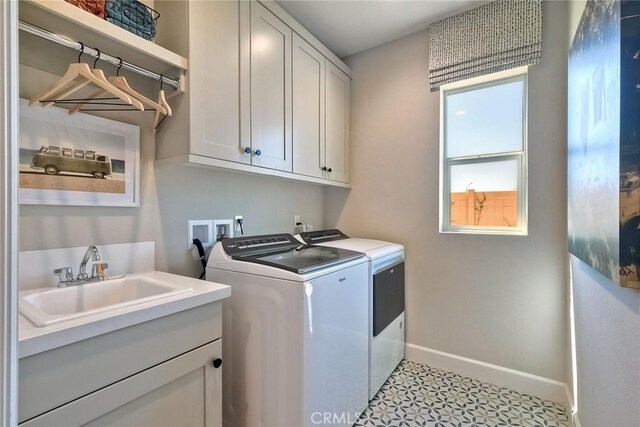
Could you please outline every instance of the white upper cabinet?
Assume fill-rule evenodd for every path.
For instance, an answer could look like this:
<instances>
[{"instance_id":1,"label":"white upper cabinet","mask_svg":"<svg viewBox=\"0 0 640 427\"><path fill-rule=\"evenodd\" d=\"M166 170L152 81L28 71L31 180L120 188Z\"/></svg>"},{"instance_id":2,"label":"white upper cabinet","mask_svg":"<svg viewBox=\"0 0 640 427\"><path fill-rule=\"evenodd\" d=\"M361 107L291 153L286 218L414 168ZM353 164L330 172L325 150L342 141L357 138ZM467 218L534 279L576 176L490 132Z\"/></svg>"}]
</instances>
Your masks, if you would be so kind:
<instances>
[{"instance_id":1,"label":"white upper cabinet","mask_svg":"<svg viewBox=\"0 0 640 427\"><path fill-rule=\"evenodd\" d=\"M291 112L291 60L292 30L272 13L259 3L253 2L251 6L251 145L253 152L253 164L264 167L286 171L292 171Z\"/></svg>"},{"instance_id":2,"label":"white upper cabinet","mask_svg":"<svg viewBox=\"0 0 640 427\"><path fill-rule=\"evenodd\" d=\"M249 87L240 81L247 76L242 71L249 66L248 35L244 36L240 28L249 29L249 3L242 1L158 1L154 7L164 16L170 16L175 25L165 27L157 43L193 58L194 68L190 67L186 77L187 92L168 100L174 115L165 121L156 134L156 153L157 163L202 164L214 159L232 168L237 165L250 164L252 156L244 151L245 140L250 137L247 129L248 113L245 101L248 97Z\"/></svg>"},{"instance_id":3,"label":"white upper cabinet","mask_svg":"<svg viewBox=\"0 0 640 427\"><path fill-rule=\"evenodd\" d=\"M325 153L325 59L322 54L299 36L294 33L293 49L293 172L299 174L320 178L324 178Z\"/></svg>"},{"instance_id":4,"label":"white upper cabinet","mask_svg":"<svg viewBox=\"0 0 640 427\"><path fill-rule=\"evenodd\" d=\"M171 16L172 22L185 24L166 27L157 43L189 57L189 70L186 77L187 92L169 100L173 110L173 117L165 122L156 134L156 150L157 164L193 164L280 177L327 185L349 187L348 113L350 69L273 1L241 0L202 1L198 0L177 0L173 1L156 1L155 8L164 16Z\"/></svg>"},{"instance_id":5,"label":"white upper cabinet","mask_svg":"<svg viewBox=\"0 0 640 427\"><path fill-rule=\"evenodd\" d=\"M294 35L293 56L293 173L300 174L345 183L349 183L349 98L350 78L312 46L297 35Z\"/></svg>"},{"instance_id":6,"label":"white upper cabinet","mask_svg":"<svg viewBox=\"0 0 640 427\"><path fill-rule=\"evenodd\" d=\"M326 66L326 156L327 179L348 183L350 178L349 155L349 100L350 78L336 66L327 61Z\"/></svg>"},{"instance_id":7,"label":"white upper cabinet","mask_svg":"<svg viewBox=\"0 0 640 427\"><path fill-rule=\"evenodd\" d=\"M192 67L189 72L190 100L191 153L235 162L250 163L251 157L241 145L240 132L240 40L239 31L240 3L230 1L191 1L189 5L189 48Z\"/></svg>"}]
</instances>

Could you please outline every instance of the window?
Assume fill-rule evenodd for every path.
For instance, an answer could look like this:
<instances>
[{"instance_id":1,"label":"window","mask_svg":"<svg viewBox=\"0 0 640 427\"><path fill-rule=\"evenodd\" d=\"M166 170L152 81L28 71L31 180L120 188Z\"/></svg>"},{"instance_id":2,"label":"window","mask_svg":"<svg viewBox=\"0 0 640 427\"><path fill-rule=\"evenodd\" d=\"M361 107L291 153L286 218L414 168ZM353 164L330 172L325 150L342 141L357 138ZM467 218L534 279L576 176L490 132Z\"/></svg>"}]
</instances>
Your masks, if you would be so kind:
<instances>
[{"instance_id":1,"label":"window","mask_svg":"<svg viewBox=\"0 0 640 427\"><path fill-rule=\"evenodd\" d=\"M84 151L79 150L75 150L74 153L74 158L79 159L84 159Z\"/></svg>"},{"instance_id":2,"label":"window","mask_svg":"<svg viewBox=\"0 0 640 427\"><path fill-rule=\"evenodd\" d=\"M73 151L71 149L63 148L62 151L62 156L67 157L73 157Z\"/></svg>"},{"instance_id":3,"label":"window","mask_svg":"<svg viewBox=\"0 0 640 427\"><path fill-rule=\"evenodd\" d=\"M526 173L527 85L526 69L517 69L448 85L441 87L441 189L440 232L453 232L511 234L527 234L527 228L527 177Z\"/></svg>"}]
</instances>

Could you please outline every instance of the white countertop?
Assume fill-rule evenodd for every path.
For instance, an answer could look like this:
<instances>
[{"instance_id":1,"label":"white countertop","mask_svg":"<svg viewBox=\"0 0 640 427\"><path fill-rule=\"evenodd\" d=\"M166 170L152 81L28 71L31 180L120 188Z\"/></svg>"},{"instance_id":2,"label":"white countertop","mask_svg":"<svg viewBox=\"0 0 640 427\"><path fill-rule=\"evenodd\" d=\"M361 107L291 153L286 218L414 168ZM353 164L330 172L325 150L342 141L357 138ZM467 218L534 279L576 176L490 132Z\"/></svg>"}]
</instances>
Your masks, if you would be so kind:
<instances>
[{"instance_id":1,"label":"white countertop","mask_svg":"<svg viewBox=\"0 0 640 427\"><path fill-rule=\"evenodd\" d=\"M193 289L191 293L177 295L163 299L120 308L75 319L48 326L38 327L23 316L19 314L19 359L93 337L179 312L199 306L221 300L231 295L231 288L226 285L158 271L131 274L127 277L134 277L140 275L165 281L169 281L173 284Z\"/></svg>"}]
</instances>

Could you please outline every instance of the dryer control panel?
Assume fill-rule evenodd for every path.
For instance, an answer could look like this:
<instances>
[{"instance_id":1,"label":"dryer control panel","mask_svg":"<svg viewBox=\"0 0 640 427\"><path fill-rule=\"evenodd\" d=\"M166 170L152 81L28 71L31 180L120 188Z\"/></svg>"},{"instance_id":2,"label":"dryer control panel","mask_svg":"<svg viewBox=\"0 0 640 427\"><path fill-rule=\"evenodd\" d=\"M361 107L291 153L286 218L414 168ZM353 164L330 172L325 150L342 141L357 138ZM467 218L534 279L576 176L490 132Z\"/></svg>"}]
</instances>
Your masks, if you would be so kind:
<instances>
[{"instance_id":1,"label":"dryer control panel","mask_svg":"<svg viewBox=\"0 0 640 427\"><path fill-rule=\"evenodd\" d=\"M328 229L326 230L322 230L307 232L300 233L300 237L304 240L304 242L310 245L313 244L321 244L327 242L338 240L350 238L338 229Z\"/></svg>"}]
</instances>

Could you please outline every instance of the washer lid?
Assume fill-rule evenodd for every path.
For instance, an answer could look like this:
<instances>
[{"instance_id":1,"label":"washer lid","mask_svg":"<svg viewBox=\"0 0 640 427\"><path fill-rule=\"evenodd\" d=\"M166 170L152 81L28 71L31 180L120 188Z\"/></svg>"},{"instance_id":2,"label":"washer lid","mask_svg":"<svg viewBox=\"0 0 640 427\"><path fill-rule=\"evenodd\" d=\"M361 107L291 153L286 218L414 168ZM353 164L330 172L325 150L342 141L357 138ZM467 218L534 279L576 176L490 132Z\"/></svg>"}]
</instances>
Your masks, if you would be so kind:
<instances>
[{"instance_id":1,"label":"washer lid","mask_svg":"<svg viewBox=\"0 0 640 427\"><path fill-rule=\"evenodd\" d=\"M300 274L304 274L326 268L352 260L364 257L364 254L345 249L319 246L300 245L296 247L273 252L272 251L246 256L234 256L233 259L272 266L294 272Z\"/></svg>"},{"instance_id":2,"label":"washer lid","mask_svg":"<svg viewBox=\"0 0 640 427\"><path fill-rule=\"evenodd\" d=\"M301 274L309 273L359 258L363 258L365 254L342 248L306 245L301 243L291 235L286 233L281 234L243 237L223 240L222 245L226 254L235 260L267 265Z\"/></svg>"}]
</instances>

